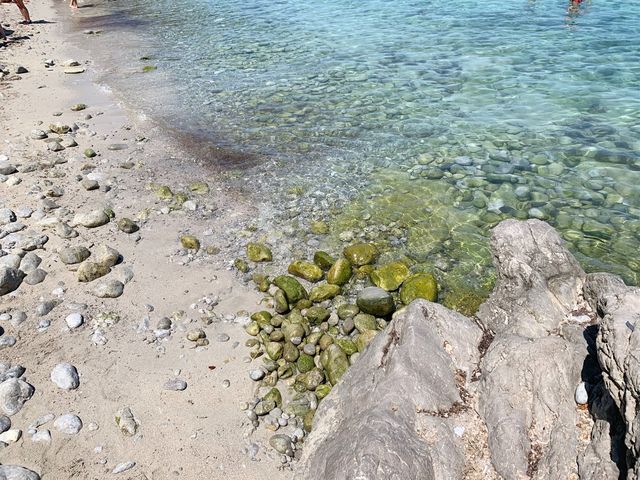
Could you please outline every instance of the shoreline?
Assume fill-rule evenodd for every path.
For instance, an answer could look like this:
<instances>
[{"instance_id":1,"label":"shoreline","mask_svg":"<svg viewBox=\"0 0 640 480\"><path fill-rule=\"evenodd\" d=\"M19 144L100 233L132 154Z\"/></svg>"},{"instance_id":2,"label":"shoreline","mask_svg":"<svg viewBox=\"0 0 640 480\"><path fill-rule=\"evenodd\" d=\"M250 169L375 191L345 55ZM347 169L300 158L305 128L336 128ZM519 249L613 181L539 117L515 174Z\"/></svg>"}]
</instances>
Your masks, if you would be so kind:
<instances>
[{"instance_id":1,"label":"shoreline","mask_svg":"<svg viewBox=\"0 0 640 480\"><path fill-rule=\"evenodd\" d=\"M0 298L3 338L14 337L15 345L3 348L1 361L26 368L24 379L36 389L33 395L11 419L12 429L21 430L21 439L2 448L2 463L26 466L46 478L102 478L123 462L135 462L130 478L169 478L178 473L186 478L286 478L278 468L281 459L266 447L268 435L260 430L247 439L252 427L239 403L252 397L255 384L247 375L245 336L238 310L256 310L261 296L240 281L220 250L235 250L238 242L232 234L255 215L253 208L217 179L215 174L192 162L150 122L132 117L113 96L93 83L92 67L86 53L65 41L64 30L67 21L57 7L29 4L33 20L46 19L49 23L18 25L12 37L30 35L0 49L0 62L13 70L18 64L29 70L17 79L6 78L0 83L3 141L0 152L18 171L7 175L0 187L1 207L22 215L9 224L23 223L25 228L0 238L5 257L17 252L18 240L46 234L47 242L31 252L40 257L44 280L31 286L24 281L15 291ZM77 265L64 265L59 253L70 246L83 246L96 255L100 244L116 250L121 258L108 275L87 283L77 281ZM75 435L63 434L49 421L34 429L50 431L51 442L34 442L29 426L51 414L55 418L68 412L81 417L83 428ZM47 140L30 139L31 132L59 122L76 130L60 137L79 144L57 152L47 149ZM80 387L68 391L57 388L49 376L57 363L69 363L78 368ZM106 208L116 215L112 221L95 229L72 224L75 216ZM114 421L117 412L127 405L141 425L133 437L124 436ZM96 284L116 281L124 285L124 293L116 298L95 297ZM151 183L168 186L174 193L185 192L189 200L162 200L147 186ZM62 63L73 57L88 70L80 75L64 75ZM180 237L187 234L198 236L202 245L197 253L180 247ZM197 347L185 337L192 329L203 329L210 344ZM140 226L139 232L127 234L116 227L118 221L126 216ZM185 391L167 390L164 384L177 377L188 383ZM206 181L211 191L201 195L189 190L190 183ZM66 318L73 313L82 315L83 324L74 329L66 326ZM19 13L6 4L2 13L15 25ZM78 235L62 238L59 224L66 223ZM158 333L158 324L169 318L171 331ZM70 106L80 103L88 105L83 111L70 111ZM88 147L98 154L91 159L82 154ZM49 58L56 62L50 69L43 65ZM98 189L85 190L94 181ZM37 315L53 305L49 314Z\"/></svg>"}]
</instances>

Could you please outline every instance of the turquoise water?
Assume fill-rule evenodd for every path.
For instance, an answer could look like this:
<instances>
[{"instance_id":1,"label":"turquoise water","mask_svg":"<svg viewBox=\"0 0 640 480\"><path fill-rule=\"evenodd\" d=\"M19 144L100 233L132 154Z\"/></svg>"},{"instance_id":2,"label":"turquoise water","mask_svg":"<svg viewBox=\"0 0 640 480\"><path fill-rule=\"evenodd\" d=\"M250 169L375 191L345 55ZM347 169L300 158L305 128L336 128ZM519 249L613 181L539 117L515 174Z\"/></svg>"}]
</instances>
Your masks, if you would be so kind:
<instances>
[{"instance_id":1,"label":"turquoise water","mask_svg":"<svg viewBox=\"0 0 640 480\"><path fill-rule=\"evenodd\" d=\"M476 285L481 284L491 260L487 245L488 229L504 218L542 218L556 226L587 269L616 271L631 283L638 283L640 222L640 2L586 1L572 12L563 0L334 1L130 0L104 23L113 30L132 37L126 74L109 72L131 100L196 139L243 152L260 154L260 162L225 164L234 179L271 206L274 220L295 218L304 242L314 237L304 229L312 219L329 221L331 234L319 243L336 247L341 232L376 240L416 262ZM159 67L154 73L138 73L147 63Z\"/></svg>"}]
</instances>

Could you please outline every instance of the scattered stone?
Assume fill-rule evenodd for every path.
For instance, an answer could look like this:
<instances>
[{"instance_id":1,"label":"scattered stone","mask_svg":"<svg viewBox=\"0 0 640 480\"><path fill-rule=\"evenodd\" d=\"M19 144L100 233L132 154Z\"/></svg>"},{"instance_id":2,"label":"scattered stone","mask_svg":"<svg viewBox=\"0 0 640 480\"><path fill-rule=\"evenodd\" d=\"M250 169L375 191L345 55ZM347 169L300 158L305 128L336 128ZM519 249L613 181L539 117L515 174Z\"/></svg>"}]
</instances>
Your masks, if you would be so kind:
<instances>
[{"instance_id":1,"label":"scattered stone","mask_svg":"<svg viewBox=\"0 0 640 480\"><path fill-rule=\"evenodd\" d=\"M272 253L270 249L265 245L261 243L248 243L246 247L247 258L254 262L268 262L272 261Z\"/></svg>"},{"instance_id":2,"label":"scattered stone","mask_svg":"<svg viewBox=\"0 0 640 480\"><path fill-rule=\"evenodd\" d=\"M44 130L36 129L31 132L30 136L32 139L39 140L45 139L49 136L47 134Z\"/></svg>"},{"instance_id":3,"label":"scattered stone","mask_svg":"<svg viewBox=\"0 0 640 480\"><path fill-rule=\"evenodd\" d=\"M85 157L90 158L97 156L97 154L92 148L88 148L86 149L85 149L83 153L84 153Z\"/></svg>"},{"instance_id":4,"label":"scattered stone","mask_svg":"<svg viewBox=\"0 0 640 480\"><path fill-rule=\"evenodd\" d=\"M37 316L43 316L47 315L56 307L61 303L62 303L60 299L53 299L42 302L37 305L35 312Z\"/></svg>"},{"instance_id":5,"label":"scattered stone","mask_svg":"<svg viewBox=\"0 0 640 480\"><path fill-rule=\"evenodd\" d=\"M341 258L334 262L329 269L327 273L327 283L337 285L344 285L349 282L352 275L352 266L350 261L344 258Z\"/></svg>"},{"instance_id":6,"label":"scattered stone","mask_svg":"<svg viewBox=\"0 0 640 480\"><path fill-rule=\"evenodd\" d=\"M16 216L14 212L10 209L8 208L0 208L0 225L5 225L16 221Z\"/></svg>"},{"instance_id":7,"label":"scattered stone","mask_svg":"<svg viewBox=\"0 0 640 480\"><path fill-rule=\"evenodd\" d=\"M100 245L95 248L93 253L92 260L97 263L103 266L108 267L112 267L116 265L120 259L120 253L116 250L112 248L105 245Z\"/></svg>"},{"instance_id":8,"label":"scattered stone","mask_svg":"<svg viewBox=\"0 0 640 480\"><path fill-rule=\"evenodd\" d=\"M73 246L61 249L58 253L61 260L64 264L75 264L80 263L87 259L92 254L86 247L82 246Z\"/></svg>"},{"instance_id":9,"label":"scattered stone","mask_svg":"<svg viewBox=\"0 0 640 480\"><path fill-rule=\"evenodd\" d=\"M96 190L99 188L99 183L95 180L90 179L86 178L88 179L84 179L81 181L81 185L85 190L89 191Z\"/></svg>"},{"instance_id":10,"label":"scattered stone","mask_svg":"<svg viewBox=\"0 0 640 480\"><path fill-rule=\"evenodd\" d=\"M45 429L41 430L39 430L35 433L33 434L31 438L32 442L37 443L45 443L47 444L51 442L51 434L49 430Z\"/></svg>"},{"instance_id":11,"label":"scattered stone","mask_svg":"<svg viewBox=\"0 0 640 480\"><path fill-rule=\"evenodd\" d=\"M0 442L7 443L14 443L18 441L22 436L22 431L18 429L9 429L0 435Z\"/></svg>"},{"instance_id":12,"label":"scattered stone","mask_svg":"<svg viewBox=\"0 0 640 480\"><path fill-rule=\"evenodd\" d=\"M358 267L361 266L373 263L379 254L378 249L373 244L363 243L359 243L346 247L343 252L344 256L354 265Z\"/></svg>"},{"instance_id":13,"label":"scattered stone","mask_svg":"<svg viewBox=\"0 0 640 480\"><path fill-rule=\"evenodd\" d=\"M6 431L11 428L11 420L8 416L4 415L0 415L0 433L4 433Z\"/></svg>"},{"instance_id":14,"label":"scattered stone","mask_svg":"<svg viewBox=\"0 0 640 480\"><path fill-rule=\"evenodd\" d=\"M29 285L36 285L44 281L47 275L47 272L41 269L36 269L36 270L28 274L24 280L25 283Z\"/></svg>"},{"instance_id":15,"label":"scattered stone","mask_svg":"<svg viewBox=\"0 0 640 480\"><path fill-rule=\"evenodd\" d=\"M293 447L291 438L287 435L283 434L276 434L270 438L269 443L278 453L292 457L293 455Z\"/></svg>"},{"instance_id":16,"label":"scattered stone","mask_svg":"<svg viewBox=\"0 0 640 480\"><path fill-rule=\"evenodd\" d=\"M217 342L228 342L230 339L229 335L228 335L225 333L220 333L215 338Z\"/></svg>"},{"instance_id":17,"label":"scattered stone","mask_svg":"<svg viewBox=\"0 0 640 480\"><path fill-rule=\"evenodd\" d=\"M115 414L115 420L116 424L123 434L127 436L131 436L135 435L139 427L139 423L133 414L129 407L124 407Z\"/></svg>"},{"instance_id":18,"label":"scattered stone","mask_svg":"<svg viewBox=\"0 0 640 480\"><path fill-rule=\"evenodd\" d=\"M124 284L118 280L107 280L109 281L102 282L96 285L93 290L92 294L100 298L115 298L119 297L123 294L124 288Z\"/></svg>"},{"instance_id":19,"label":"scattered stone","mask_svg":"<svg viewBox=\"0 0 640 480\"><path fill-rule=\"evenodd\" d=\"M184 235L180 237L180 241L183 248L184 248L192 250L196 250L196 251L200 249L200 242L195 236L189 235Z\"/></svg>"},{"instance_id":20,"label":"scattered stone","mask_svg":"<svg viewBox=\"0 0 640 480\"><path fill-rule=\"evenodd\" d=\"M77 271L77 277L80 282L90 282L99 278L109 273L111 270L109 267L95 262L86 261L81 263Z\"/></svg>"},{"instance_id":21,"label":"scattered stone","mask_svg":"<svg viewBox=\"0 0 640 480\"><path fill-rule=\"evenodd\" d=\"M129 234L137 232L139 228L138 224L131 219L124 217L117 222L117 228L125 233Z\"/></svg>"},{"instance_id":22,"label":"scattered stone","mask_svg":"<svg viewBox=\"0 0 640 480\"><path fill-rule=\"evenodd\" d=\"M317 282L323 278L323 272L321 268L314 264L306 261L297 260L291 263L288 268L288 273L304 279L308 281L313 283Z\"/></svg>"},{"instance_id":23,"label":"scattered stone","mask_svg":"<svg viewBox=\"0 0 640 480\"><path fill-rule=\"evenodd\" d=\"M259 381L263 379L265 375L265 374L264 370L260 369L255 369L250 372L250 378L255 381Z\"/></svg>"},{"instance_id":24,"label":"scattered stone","mask_svg":"<svg viewBox=\"0 0 640 480\"><path fill-rule=\"evenodd\" d=\"M26 401L30 399L34 392L34 388L29 384L20 379L10 378L0 384L0 408L6 415L11 416L19 412Z\"/></svg>"},{"instance_id":25,"label":"scattered stone","mask_svg":"<svg viewBox=\"0 0 640 480\"><path fill-rule=\"evenodd\" d=\"M1 162L3 163L0 163L0 175L10 175L17 172L18 171L14 165L5 162Z\"/></svg>"},{"instance_id":26,"label":"scattered stone","mask_svg":"<svg viewBox=\"0 0 640 480\"><path fill-rule=\"evenodd\" d=\"M52 132L60 135L69 133L71 131L71 127L69 125L65 125L60 123L56 123L54 124L50 124L48 129ZM52 143L56 143L58 142L54 142Z\"/></svg>"},{"instance_id":27,"label":"scattered stone","mask_svg":"<svg viewBox=\"0 0 640 480\"><path fill-rule=\"evenodd\" d=\"M163 385L164 390L178 391L182 391L186 389L187 387L187 382L181 379L177 378L173 378L169 380Z\"/></svg>"},{"instance_id":28,"label":"scattered stone","mask_svg":"<svg viewBox=\"0 0 640 480\"><path fill-rule=\"evenodd\" d=\"M95 210L88 213L82 214L77 214L74 218L73 223L76 225L81 225L87 228L95 228L109 223L110 218L105 212L104 210Z\"/></svg>"},{"instance_id":29,"label":"scattered stone","mask_svg":"<svg viewBox=\"0 0 640 480\"><path fill-rule=\"evenodd\" d=\"M0 296L4 295L13 291L17 289L20 285L25 276L23 272L14 268L9 267L5 265L0 265Z\"/></svg>"},{"instance_id":30,"label":"scattered stone","mask_svg":"<svg viewBox=\"0 0 640 480\"><path fill-rule=\"evenodd\" d=\"M20 466L8 465L0 465L0 479L5 480L40 480L40 476L35 472L26 468Z\"/></svg>"},{"instance_id":31,"label":"scattered stone","mask_svg":"<svg viewBox=\"0 0 640 480\"><path fill-rule=\"evenodd\" d=\"M381 288L377 287L367 287L358 293L357 304L361 311L368 313L377 317L383 317L391 314L395 309L395 304L393 298L388 292Z\"/></svg>"},{"instance_id":32,"label":"scattered stone","mask_svg":"<svg viewBox=\"0 0 640 480\"><path fill-rule=\"evenodd\" d=\"M13 336L5 335L1 337L0 338L0 350L2 350L8 347L13 347L16 343L16 338Z\"/></svg>"},{"instance_id":33,"label":"scattered stone","mask_svg":"<svg viewBox=\"0 0 640 480\"><path fill-rule=\"evenodd\" d=\"M81 111L86 109L87 107L87 105L82 103L77 103L79 104L73 104L75 105L71 106L71 111Z\"/></svg>"},{"instance_id":34,"label":"scattered stone","mask_svg":"<svg viewBox=\"0 0 640 480\"><path fill-rule=\"evenodd\" d=\"M70 329L74 329L80 327L83 323L84 320L82 314L76 312L69 314L65 319L65 321L67 325Z\"/></svg>"},{"instance_id":35,"label":"scattered stone","mask_svg":"<svg viewBox=\"0 0 640 480\"><path fill-rule=\"evenodd\" d=\"M60 363L55 366L51 373L51 379L60 389L70 390L78 388L80 383L77 369L72 365L68 363Z\"/></svg>"},{"instance_id":36,"label":"scattered stone","mask_svg":"<svg viewBox=\"0 0 640 480\"><path fill-rule=\"evenodd\" d=\"M116 466L112 471L113 474L118 474L124 472L133 468L136 464L136 462L130 461L122 463L121 463Z\"/></svg>"},{"instance_id":37,"label":"scattered stone","mask_svg":"<svg viewBox=\"0 0 640 480\"><path fill-rule=\"evenodd\" d=\"M73 435L78 433L82 429L83 423L79 417L71 413L67 413L57 418L54 423L54 427L62 433L69 435Z\"/></svg>"},{"instance_id":38,"label":"scattered stone","mask_svg":"<svg viewBox=\"0 0 640 480\"><path fill-rule=\"evenodd\" d=\"M394 291L398 289L406 279L410 276L410 272L407 266L402 262L392 262L375 269L370 275L371 281L377 286L387 291Z\"/></svg>"}]
</instances>

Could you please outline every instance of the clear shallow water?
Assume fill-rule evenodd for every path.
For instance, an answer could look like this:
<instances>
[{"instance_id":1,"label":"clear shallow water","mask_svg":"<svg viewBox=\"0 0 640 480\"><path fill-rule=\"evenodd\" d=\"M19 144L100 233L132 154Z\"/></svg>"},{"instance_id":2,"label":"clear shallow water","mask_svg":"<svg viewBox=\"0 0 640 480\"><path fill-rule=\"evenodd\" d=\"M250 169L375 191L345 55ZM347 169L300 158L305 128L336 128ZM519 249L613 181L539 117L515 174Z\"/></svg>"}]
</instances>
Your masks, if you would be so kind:
<instances>
[{"instance_id":1,"label":"clear shallow water","mask_svg":"<svg viewBox=\"0 0 640 480\"><path fill-rule=\"evenodd\" d=\"M338 247L337 234L348 231L393 247L393 256L403 255L428 268L434 267L452 284L462 280L476 287L486 284L487 268L491 261L487 241L488 229L503 218L542 218L556 226L588 270L610 270L637 284L640 271L640 32L640 2L585 1L576 12L567 12L568 2L560 0L518 1L345 1L131 0L115 8L118 14L103 20L108 28L136 41L115 53L129 68L114 68L108 73L131 101L195 137L242 152L262 154L260 164L229 164L230 176L269 204L276 220L294 220L307 241L306 227L311 220L329 220L333 233L321 242ZM140 73L144 65L158 66L156 72Z\"/></svg>"}]
</instances>

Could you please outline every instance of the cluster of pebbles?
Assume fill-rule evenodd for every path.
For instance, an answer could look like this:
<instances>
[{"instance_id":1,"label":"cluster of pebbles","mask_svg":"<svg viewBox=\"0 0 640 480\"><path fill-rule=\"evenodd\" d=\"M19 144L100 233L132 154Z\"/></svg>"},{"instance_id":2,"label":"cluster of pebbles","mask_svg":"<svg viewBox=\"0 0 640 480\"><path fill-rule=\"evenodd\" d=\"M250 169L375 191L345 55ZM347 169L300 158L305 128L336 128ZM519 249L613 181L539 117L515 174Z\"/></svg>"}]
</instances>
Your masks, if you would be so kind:
<instances>
[{"instance_id":1,"label":"cluster of pebbles","mask_svg":"<svg viewBox=\"0 0 640 480\"><path fill-rule=\"evenodd\" d=\"M295 260L288 267L288 275L277 275L272 278L256 269L252 276L258 290L266 294L265 303L269 308L252 314L245 322L244 329L250 337L246 342L251 358L260 363L250 369L249 376L256 384L256 398L242 405L255 429L260 426L278 433L272 436L270 444L282 457L283 464L295 457L296 448L312 428L314 416L319 402L325 398L380 330L384 329L397 309L417 298L437 301L438 283L431 273L412 270L404 261L396 261L378 264L379 249L372 243L356 243L346 247L338 259L323 251L315 252L313 261ZM273 260L272 250L263 243L253 242L246 246L247 260L256 266ZM236 259L236 268L247 269L250 265L243 259Z\"/></svg>"}]
</instances>

